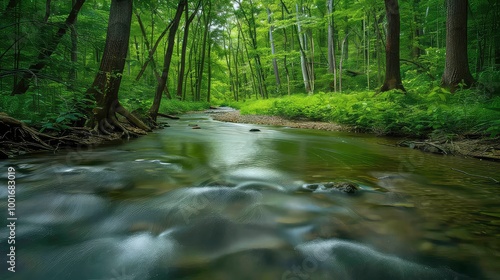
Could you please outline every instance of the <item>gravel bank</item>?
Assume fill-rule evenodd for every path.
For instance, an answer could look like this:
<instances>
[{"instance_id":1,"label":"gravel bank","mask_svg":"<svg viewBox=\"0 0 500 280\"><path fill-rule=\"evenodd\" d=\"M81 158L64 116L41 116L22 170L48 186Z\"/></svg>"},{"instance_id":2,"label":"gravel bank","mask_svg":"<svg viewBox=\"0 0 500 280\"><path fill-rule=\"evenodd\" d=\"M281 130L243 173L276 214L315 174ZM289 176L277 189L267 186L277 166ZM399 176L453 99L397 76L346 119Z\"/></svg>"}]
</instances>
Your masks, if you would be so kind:
<instances>
[{"instance_id":1,"label":"gravel bank","mask_svg":"<svg viewBox=\"0 0 500 280\"><path fill-rule=\"evenodd\" d=\"M280 117L275 116L259 115L241 115L239 111L232 111L228 112L223 112L215 113L211 114L213 119L219 121L239 123L258 124L268 125L283 126L295 128L316 129L320 130L335 131L352 131L352 129L338 124L325 122L302 121L298 120L290 120Z\"/></svg>"}]
</instances>

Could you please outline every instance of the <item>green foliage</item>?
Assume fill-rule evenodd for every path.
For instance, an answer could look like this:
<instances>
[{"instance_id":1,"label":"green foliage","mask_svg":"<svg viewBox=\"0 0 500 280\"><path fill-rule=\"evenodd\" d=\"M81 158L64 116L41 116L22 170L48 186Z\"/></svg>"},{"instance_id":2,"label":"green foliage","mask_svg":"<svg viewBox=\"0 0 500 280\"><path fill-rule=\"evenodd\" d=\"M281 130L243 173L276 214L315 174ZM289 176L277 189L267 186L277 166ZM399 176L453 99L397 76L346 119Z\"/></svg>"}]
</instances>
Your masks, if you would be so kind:
<instances>
[{"instance_id":1,"label":"green foliage","mask_svg":"<svg viewBox=\"0 0 500 280\"><path fill-rule=\"evenodd\" d=\"M173 99L171 100L163 100L161 104L159 112L167 114L178 114L187 112L192 111L200 111L208 109L211 105L207 102L203 101L192 102L186 101L181 101Z\"/></svg>"},{"instance_id":2,"label":"green foliage","mask_svg":"<svg viewBox=\"0 0 500 280\"><path fill-rule=\"evenodd\" d=\"M495 136L500 133L500 96L490 100L476 90L462 90L453 95L437 86L427 93L420 93L410 92L406 95L396 91L385 92L376 95L372 92L332 93L321 93L310 96L304 95L296 95L272 99L240 103L242 114L258 114L277 115L291 119L303 119L334 122L351 126L363 131L387 135L405 135L424 138L436 130L449 135L471 133Z\"/></svg>"},{"instance_id":3,"label":"green foliage","mask_svg":"<svg viewBox=\"0 0 500 280\"><path fill-rule=\"evenodd\" d=\"M43 131L50 130L60 132L70 127L80 120L86 118L85 112L93 107L94 101L86 98L83 92L77 91L70 91L66 88L57 84L51 84L44 87L46 91L43 93L37 90L29 92L25 94L12 97L5 93L0 95L0 104L3 104L0 110L15 118L19 119Z\"/></svg>"},{"instance_id":4,"label":"green foliage","mask_svg":"<svg viewBox=\"0 0 500 280\"><path fill-rule=\"evenodd\" d=\"M67 112L60 114L57 118L48 120L43 124L41 126L40 132L47 130L54 130L60 132L67 129L71 127L71 124L79 120L80 119L86 117L82 114L77 112Z\"/></svg>"}]
</instances>

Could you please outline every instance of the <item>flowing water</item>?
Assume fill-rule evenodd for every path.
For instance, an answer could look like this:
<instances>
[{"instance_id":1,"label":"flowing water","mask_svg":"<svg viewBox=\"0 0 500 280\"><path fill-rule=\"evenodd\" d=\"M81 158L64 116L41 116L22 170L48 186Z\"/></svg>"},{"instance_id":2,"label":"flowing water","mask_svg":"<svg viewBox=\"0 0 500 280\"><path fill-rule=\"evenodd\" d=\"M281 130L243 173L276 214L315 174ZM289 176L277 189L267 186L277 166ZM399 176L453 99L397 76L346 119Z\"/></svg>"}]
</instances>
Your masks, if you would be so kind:
<instances>
[{"instance_id":1,"label":"flowing water","mask_svg":"<svg viewBox=\"0 0 500 280\"><path fill-rule=\"evenodd\" d=\"M391 146L396 140L365 135L217 122L205 114L191 114L177 120L169 120L170 127L121 144L71 150L55 154L45 153L1 161L0 216L7 226L8 191L7 182L8 167L15 168L16 184L15 273L8 271L8 239L11 230L3 225L0 230L0 279L468 279L500 279L500 185L488 177L498 178L499 163L449 156L439 156ZM303 184L346 181L358 184L359 192L352 194L331 190L306 191ZM252 128L259 128L261 132L248 132ZM199 125L202 129L192 129L193 124Z\"/></svg>"}]
</instances>

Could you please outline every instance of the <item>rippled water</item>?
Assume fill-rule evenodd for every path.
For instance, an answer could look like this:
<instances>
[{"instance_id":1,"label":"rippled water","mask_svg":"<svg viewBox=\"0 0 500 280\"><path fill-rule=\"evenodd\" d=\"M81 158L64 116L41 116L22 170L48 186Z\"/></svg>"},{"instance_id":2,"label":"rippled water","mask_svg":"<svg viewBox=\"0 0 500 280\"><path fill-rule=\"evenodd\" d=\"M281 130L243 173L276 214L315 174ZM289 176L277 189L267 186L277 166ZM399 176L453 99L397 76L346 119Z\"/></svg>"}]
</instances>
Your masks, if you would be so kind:
<instances>
[{"instance_id":1,"label":"rippled water","mask_svg":"<svg viewBox=\"0 0 500 280\"><path fill-rule=\"evenodd\" d=\"M178 120L169 120L171 127L116 146L76 149L55 154L40 154L0 162L1 178L5 183L9 166L16 168L16 273L7 272L6 260L8 228L0 228L1 279L468 279L500 279L500 185L487 178L474 175L497 177L500 164L458 157L430 155L409 149L390 147L396 140L363 135L217 122L202 114L192 114ZM357 183L361 190L354 195L333 191L307 192L302 184L344 181ZM3 182L0 186L0 216L7 225L7 187ZM248 132L252 128L259 128L261 132ZM191 129L194 124L202 129Z\"/></svg>"}]
</instances>

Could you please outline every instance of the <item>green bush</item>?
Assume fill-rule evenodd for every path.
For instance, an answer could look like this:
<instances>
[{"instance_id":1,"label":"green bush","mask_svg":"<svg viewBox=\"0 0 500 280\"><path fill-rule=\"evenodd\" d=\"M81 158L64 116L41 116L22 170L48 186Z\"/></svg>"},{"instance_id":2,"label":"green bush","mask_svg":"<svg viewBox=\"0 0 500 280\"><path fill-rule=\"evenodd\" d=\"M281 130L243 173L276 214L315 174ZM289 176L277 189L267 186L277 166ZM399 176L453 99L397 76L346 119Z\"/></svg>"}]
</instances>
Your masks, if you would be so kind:
<instances>
[{"instance_id":1,"label":"green bush","mask_svg":"<svg viewBox=\"0 0 500 280\"><path fill-rule=\"evenodd\" d=\"M177 114L184 113L190 111L200 111L208 109L211 105L207 102L203 101L194 102L188 101L181 101L173 99L169 100L162 100L161 105L159 111L160 113L169 114Z\"/></svg>"},{"instance_id":2,"label":"green bush","mask_svg":"<svg viewBox=\"0 0 500 280\"><path fill-rule=\"evenodd\" d=\"M500 134L500 96L490 99L482 92L478 90L461 90L453 94L439 87L435 87L425 92L410 92L406 94L396 91L391 91L378 94L367 91L344 93L320 93L312 95L295 95L263 100L239 102L242 114L253 114L276 115L291 119L303 119L334 122L355 127L364 131L388 135L405 135L417 137L425 137L436 131L449 135L462 134L478 134L494 136Z\"/></svg>"}]
</instances>

